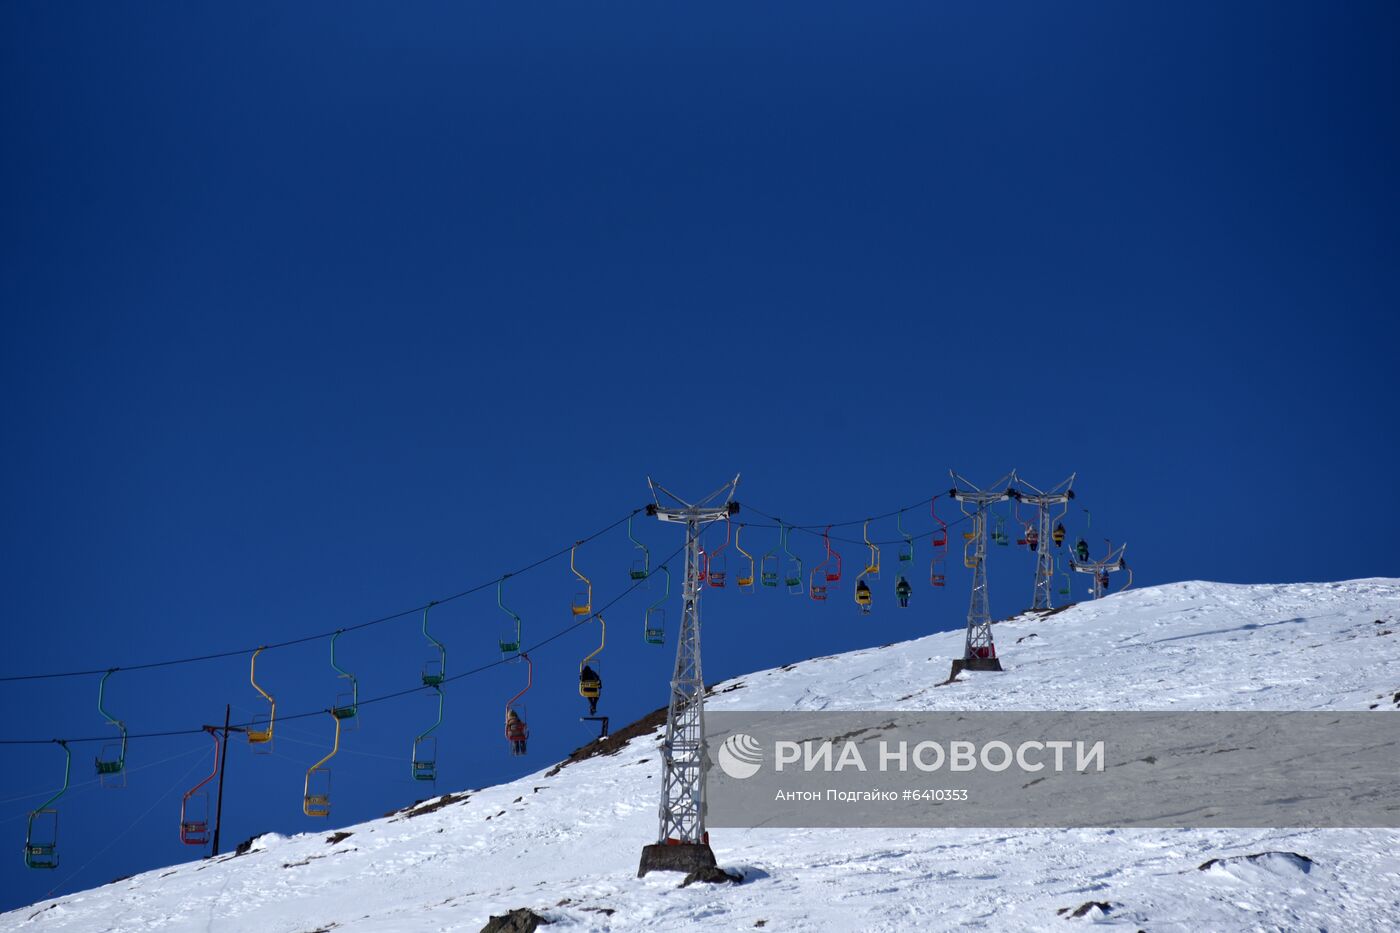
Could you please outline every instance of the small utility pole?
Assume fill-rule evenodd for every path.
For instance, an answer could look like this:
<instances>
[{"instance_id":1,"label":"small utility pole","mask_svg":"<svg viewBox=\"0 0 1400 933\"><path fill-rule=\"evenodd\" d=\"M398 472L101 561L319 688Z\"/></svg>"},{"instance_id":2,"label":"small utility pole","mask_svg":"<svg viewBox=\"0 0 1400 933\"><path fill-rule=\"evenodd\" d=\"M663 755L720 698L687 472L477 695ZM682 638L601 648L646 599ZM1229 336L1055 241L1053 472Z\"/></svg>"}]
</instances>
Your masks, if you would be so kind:
<instances>
[{"instance_id":1,"label":"small utility pole","mask_svg":"<svg viewBox=\"0 0 1400 933\"><path fill-rule=\"evenodd\" d=\"M228 736L230 731L245 732L243 728L230 726L231 705L226 705L226 714L222 738L222 746L216 808L216 819L212 845L212 856L218 856L220 848L220 835L222 823L222 807L225 771L228 758L227 751Z\"/></svg>"}]
</instances>

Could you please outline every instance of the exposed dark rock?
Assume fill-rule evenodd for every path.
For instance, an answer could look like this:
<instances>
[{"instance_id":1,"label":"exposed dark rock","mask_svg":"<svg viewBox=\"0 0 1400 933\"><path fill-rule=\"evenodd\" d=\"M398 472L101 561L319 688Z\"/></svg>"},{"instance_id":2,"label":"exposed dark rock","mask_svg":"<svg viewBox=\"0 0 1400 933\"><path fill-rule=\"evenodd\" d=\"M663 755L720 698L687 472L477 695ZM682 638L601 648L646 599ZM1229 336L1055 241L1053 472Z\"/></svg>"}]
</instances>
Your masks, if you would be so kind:
<instances>
[{"instance_id":1,"label":"exposed dark rock","mask_svg":"<svg viewBox=\"0 0 1400 933\"><path fill-rule=\"evenodd\" d=\"M1305 874L1310 872L1314 862L1311 858L1295 852L1268 850L1266 851L1238 856L1231 856L1219 858L1212 858L1198 866L1198 870L1207 870L1216 865L1224 866L1233 863L1246 862L1255 863L1276 858L1291 864Z\"/></svg>"},{"instance_id":2,"label":"exposed dark rock","mask_svg":"<svg viewBox=\"0 0 1400 933\"><path fill-rule=\"evenodd\" d=\"M470 798L470 794L464 792L457 794L447 794L426 801L422 801L399 812L406 818L413 818L437 811L454 804L467 802Z\"/></svg>"},{"instance_id":3,"label":"exposed dark rock","mask_svg":"<svg viewBox=\"0 0 1400 933\"><path fill-rule=\"evenodd\" d=\"M258 839L265 835L263 832L252 836L240 843L236 846L232 857L236 857L244 855L250 852L252 844Z\"/></svg>"},{"instance_id":4,"label":"exposed dark rock","mask_svg":"<svg viewBox=\"0 0 1400 933\"><path fill-rule=\"evenodd\" d=\"M499 916L491 916L486 925L482 927L480 933L533 933L539 925L549 925L552 921L527 908L519 908Z\"/></svg>"},{"instance_id":5,"label":"exposed dark rock","mask_svg":"<svg viewBox=\"0 0 1400 933\"><path fill-rule=\"evenodd\" d=\"M354 833L347 831L338 831L327 837L326 842L331 845L337 844L352 836Z\"/></svg>"},{"instance_id":6,"label":"exposed dark rock","mask_svg":"<svg viewBox=\"0 0 1400 933\"><path fill-rule=\"evenodd\" d=\"M1078 907L1072 909L1067 907L1058 909L1057 914L1062 916L1068 914L1067 918L1082 918L1095 908L1097 908L1105 914L1111 913L1113 907L1110 903L1098 901L1090 901L1082 904Z\"/></svg>"},{"instance_id":7,"label":"exposed dark rock","mask_svg":"<svg viewBox=\"0 0 1400 933\"><path fill-rule=\"evenodd\" d=\"M730 873L714 866L710 866L696 870L688 874L679 887L685 887L697 882L710 883L741 883L743 879L741 875Z\"/></svg>"}]
</instances>

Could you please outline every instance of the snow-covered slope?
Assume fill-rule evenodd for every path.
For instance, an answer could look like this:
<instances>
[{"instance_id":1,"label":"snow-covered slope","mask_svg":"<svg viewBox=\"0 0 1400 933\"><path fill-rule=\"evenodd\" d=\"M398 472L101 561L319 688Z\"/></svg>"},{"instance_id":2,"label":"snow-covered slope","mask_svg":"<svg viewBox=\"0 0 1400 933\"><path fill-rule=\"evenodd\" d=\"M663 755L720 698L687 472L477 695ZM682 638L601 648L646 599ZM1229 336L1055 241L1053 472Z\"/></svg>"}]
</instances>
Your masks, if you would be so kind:
<instances>
[{"instance_id":1,"label":"snow-covered slope","mask_svg":"<svg viewBox=\"0 0 1400 933\"><path fill-rule=\"evenodd\" d=\"M305 933L311 931L477 930L493 915L526 906L573 928L614 930L763 929L770 930L1043 929L1095 920L1133 930L1400 930L1400 831L971 830L723 830L711 839L722 866L745 874L744 884L678 886L678 875L635 876L640 849L656 835L658 735L648 732L612 755L596 756L500 786L439 800L440 806L346 828L344 839L326 831L289 838L265 837L246 855L185 864L0 915L0 931L193 930ZM1132 591L1041 618L1029 615L997 625L996 637L1009 670L940 686L963 635L952 633L790 665L717 684L710 709L1139 709L1396 710L1400 705L1400 579L1310 585L1238 586L1191 582ZM1249 860L1237 857L1269 850L1296 853Z\"/></svg>"}]
</instances>

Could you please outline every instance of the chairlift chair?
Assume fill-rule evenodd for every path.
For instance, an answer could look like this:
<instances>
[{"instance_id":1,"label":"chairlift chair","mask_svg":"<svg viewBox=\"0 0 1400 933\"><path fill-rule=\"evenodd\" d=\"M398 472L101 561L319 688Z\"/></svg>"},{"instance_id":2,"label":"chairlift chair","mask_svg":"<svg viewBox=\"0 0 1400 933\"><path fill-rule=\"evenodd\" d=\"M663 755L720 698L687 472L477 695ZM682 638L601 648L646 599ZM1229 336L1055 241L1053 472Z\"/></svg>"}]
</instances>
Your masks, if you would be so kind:
<instances>
[{"instance_id":1,"label":"chairlift chair","mask_svg":"<svg viewBox=\"0 0 1400 933\"><path fill-rule=\"evenodd\" d=\"M663 565L659 569L664 575L665 581L663 594L653 603L648 607L644 615L644 640L647 644L658 645L664 644L665 613L664 603L668 600L671 578L669 567Z\"/></svg>"},{"instance_id":2,"label":"chairlift chair","mask_svg":"<svg viewBox=\"0 0 1400 933\"><path fill-rule=\"evenodd\" d=\"M740 540L743 524L740 524L735 531L735 548L748 562L747 574L741 568L736 578L737 587L741 592L750 593L754 592L755 574L755 562L753 556L742 548Z\"/></svg>"},{"instance_id":3,"label":"chairlift chair","mask_svg":"<svg viewBox=\"0 0 1400 933\"><path fill-rule=\"evenodd\" d=\"M656 645L663 645L665 628L665 609L660 607L649 607L646 611L644 622L644 641L649 644Z\"/></svg>"},{"instance_id":4,"label":"chairlift chair","mask_svg":"<svg viewBox=\"0 0 1400 933\"><path fill-rule=\"evenodd\" d=\"M575 556L577 548L581 542L576 542L570 552L570 569L574 574L584 585L586 589L575 594L571 608L571 614L576 617L591 615L591 581L575 567Z\"/></svg>"},{"instance_id":5,"label":"chairlift chair","mask_svg":"<svg viewBox=\"0 0 1400 933\"><path fill-rule=\"evenodd\" d=\"M272 754L273 732L275 721L276 704L274 698L264 690L256 681L256 662L259 655L265 650L265 646L257 649L253 652L250 662L250 682L255 689L269 704L269 713L259 714L254 717L246 733L247 740L254 751L261 754Z\"/></svg>"},{"instance_id":6,"label":"chairlift chair","mask_svg":"<svg viewBox=\"0 0 1400 933\"><path fill-rule=\"evenodd\" d=\"M210 839L209 801L207 795L203 790L189 794L182 802L180 825L180 841L187 845L203 846L208 844Z\"/></svg>"},{"instance_id":7,"label":"chairlift chair","mask_svg":"<svg viewBox=\"0 0 1400 933\"><path fill-rule=\"evenodd\" d=\"M305 786L303 809L305 815L313 817L329 817L331 809L330 802L331 778L330 768L312 768L307 774Z\"/></svg>"},{"instance_id":8,"label":"chairlift chair","mask_svg":"<svg viewBox=\"0 0 1400 933\"><path fill-rule=\"evenodd\" d=\"M947 524L936 514L936 501L939 496L934 496L930 503L931 514L938 526L933 532L930 543L936 557L946 556L948 544Z\"/></svg>"},{"instance_id":9,"label":"chairlift chair","mask_svg":"<svg viewBox=\"0 0 1400 933\"><path fill-rule=\"evenodd\" d=\"M533 685L533 663L528 654L521 654L520 658L527 664L527 682L524 688L510 698L505 707L504 734L513 755L518 756L525 754L525 745L529 735L527 710L521 700Z\"/></svg>"},{"instance_id":10,"label":"chairlift chair","mask_svg":"<svg viewBox=\"0 0 1400 933\"><path fill-rule=\"evenodd\" d=\"M247 739L254 754L269 755L274 751L273 734L273 723L271 717L265 714L255 714L252 719L246 732Z\"/></svg>"},{"instance_id":11,"label":"chairlift chair","mask_svg":"<svg viewBox=\"0 0 1400 933\"><path fill-rule=\"evenodd\" d=\"M586 699L596 699L600 697L601 685L601 678L599 670L602 662L595 661L585 665L595 672L595 676L587 677L580 676L579 685L579 695Z\"/></svg>"},{"instance_id":12,"label":"chairlift chair","mask_svg":"<svg viewBox=\"0 0 1400 933\"><path fill-rule=\"evenodd\" d=\"M349 692L338 693L331 711L332 715L347 727L353 729L358 728L358 684L355 676L338 665L336 658L336 643L343 631L337 631L331 636L330 651L330 662L339 679L349 680Z\"/></svg>"},{"instance_id":13,"label":"chairlift chair","mask_svg":"<svg viewBox=\"0 0 1400 933\"><path fill-rule=\"evenodd\" d=\"M994 523L991 537L995 544L1001 546L1007 546L1009 543L1009 536L1006 529L1006 520L1004 516L998 514L994 516Z\"/></svg>"},{"instance_id":14,"label":"chairlift chair","mask_svg":"<svg viewBox=\"0 0 1400 933\"><path fill-rule=\"evenodd\" d=\"M28 868L49 870L59 868L58 837L58 811L53 805L68 792L70 784L72 755L66 741L55 740L65 751L65 767L62 787L41 806L29 814L25 844L25 862Z\"/></svg>"},{"instance_id":15,"label":"chairlift chair","mask_svg":"<svg viewBox=\"0 0 1400 933\"><path fill-rule=\"evenodd\" d=\"M779 585L780 575L779 568L781 559L775 554L771 552L762 556L760 563L760 581L762 586L775 588Z\"/></svg>"},{"instance_id":16,"label":"chairlift chair","mask_svg":"<svg viewBox=\"0 0 1400 933\"><path fill-rule=\"evenodd\" d=\"M829 534L831 526L827 526L823 533L823 537L826 550L826 558L821 565L824 569L824 577L827 584L833 586L841 580L843 565L842 555L832 547ZM833 570L829 565L834 559L835 565Z\"/></svg>"},{"instance_id":17,"label":"chairlift chair","mask_svg":"<svg viewBox=\"0 0 1400 933\"><path fill-rule=\"evenodd\" d=\"M731 520L726 515L725 522L725 538L715 550L706 554L703 565L704 577L712 588L725 588L727 581L727 557L724 553L728 546L733 532Z\"/></svg>"},{"instance_id":18,"label":"chairlift chair","mask_svg":"<svg viewBox=\"0 0 1400 933\"><path fill-rule=\"evenodd\" d=\"M940 558L936 558L931 562L930 571L930 584L935 587L946 587L946 574L944 568L944 560Z\"/></svg>"},{"instance_id":19,"label":"chairlift chair","mask_svg":"<svg viewBox=\"0 0 1400 933\"><path fill-rule=\"evenodd\" d=\"M435 782L437 771L436 767L437 753L437 739L432 736L425 735L415 738L413 748L411 768L413 778L420 781Z\"/></svg>"},{"instance_id":20,"label":"chairlift chair","mask_svg":"<svg viewBox=\"0 0 1400 933\"><path fill-rule=\"evenodd\" d=\"M32 869L55 869L59 867L59 856L57 847L58 831L58 813L56 809L44 808L30 813L25 846L25 865Z\"/></svg>"},{"instance_id":21,"label":"chairlift chair","mask_svg":"<svg viewBox=\"0 0 1400 933\"><path fill-rule=\"evenodd\" d=\"M125 785L125 760L127 741L127 730L125 724L111 715L107 710L104 703L106 682L117 669L113 668L105 672L99 685L98 710L108 723L120 731L119 740L104 744L95 759L95 768L101 784L105 787L119 787Z\"/></svg>"},{"instance_id":22,"label":"chairlift chair","mask_svg":"<svg viewBox=\"0 0 1400 933\"><path fill-rule=\"evenodd\" d=\"M354 724L350 721L357 721L357 705L353 693L338 693L335 704L332 708L332 715L350 725Z\"/></svg>"},{"instance_id":23,"label":"chairlift chair","mask_svg":"<svg viewBox=\"0 0 1400 933\"><path fill-rule=\"evenodd\" d=\"M644 580L650 575L649 558L649 551L644 544L634 537L632 531L632 516L628 517L628 536L636 548L642 552L642 557L635 559L632 564L629 573L630 579L634 581Z\"/></svg>"}]
</instances>

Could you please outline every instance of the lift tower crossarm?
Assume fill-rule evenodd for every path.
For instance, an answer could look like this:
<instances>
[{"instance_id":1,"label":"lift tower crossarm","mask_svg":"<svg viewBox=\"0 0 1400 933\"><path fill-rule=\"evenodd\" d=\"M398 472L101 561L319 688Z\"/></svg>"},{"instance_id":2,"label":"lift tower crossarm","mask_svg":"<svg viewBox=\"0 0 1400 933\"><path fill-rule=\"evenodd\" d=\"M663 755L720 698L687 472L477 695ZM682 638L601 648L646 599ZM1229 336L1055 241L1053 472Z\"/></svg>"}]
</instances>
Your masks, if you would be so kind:
<instances>
[{"instance_id":1,"label":"lift tower crossarm","mask_svg":"<svg viewBox=\"0 0 1400 933\"><path fill-rule=\"evenodd\" d=\"M1108 574L1125 570L1129 572L1128 583L1122 589L1131 585L1132 573L1123 557L1128 543L1125 542L1117 548L1110 547L1106 556L1102 560L1077 562L1071 557L1069 561L1070 570L1081 573L1092 574L1093 598L1097 599L1105 595L1106 588L1104 582Z\"/></svg>"},{"instance_id":2,"label":"lift tower crossarm","mask_svg":"<svg viewBox=\"0 0 1400 933\"><path fill-rule=\"evenodd\" d=\"M1051 609L1054 571L1054 557L1050 545L1054 523L1062 519L1068 509L1068 502L1075 498L1072 486L1077 474L1073 472L1068 478L1047 491L1038 488L1017 475L1013 475L1013 481L1022 489L1011 489L1011 495L1017 502L1035 506L1037 513L1036 571L1031 609ZM1053 511L1056 506L1060 507L1058 511Z\"/></svg>"},{"instance_id":3,"label":"lift tower crossarm","mask_svg":"<svg viewBox=\"0 0 1400 933\"><path fill-rule=\"evenodd\" d=\"M955 483L948 496L958 502L962 513L972 519L972 530L965 546L964 562L973 572L964 657L954 663L954 677L961 670L1001 671L1002 667L996 653L992 635L986 570L987 512L991 505L1008 500L1012 495L1011 484L1016 471L1011 471L986 488L980 488L950 469L949 474Z\"/></svg>"},{"instance_id":4,"label":"lift tower crossarm","mask_svg":"<svg viewBox=\"0 0 1400 933\"><path fill-rule=\"evenodd\" d=\"M700 637L700 532L709 524L737 514L739 507L733 496L740 478L737 474L732 480L696 502L689 502L648 478L654 501L646 512L661 521L686 525L683 609L668 705L665 737L662 749L662 786L657 843L644 847L637 875L642 876L652 870L691 871L716 865L705 828L705 767L704 690Z\"/></svg>"}]
</instances>

